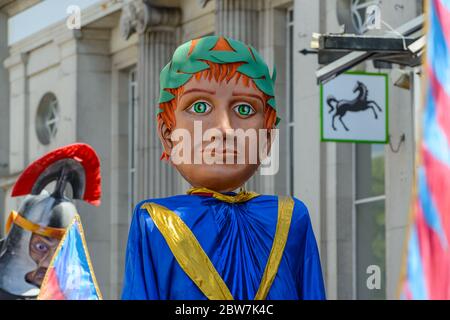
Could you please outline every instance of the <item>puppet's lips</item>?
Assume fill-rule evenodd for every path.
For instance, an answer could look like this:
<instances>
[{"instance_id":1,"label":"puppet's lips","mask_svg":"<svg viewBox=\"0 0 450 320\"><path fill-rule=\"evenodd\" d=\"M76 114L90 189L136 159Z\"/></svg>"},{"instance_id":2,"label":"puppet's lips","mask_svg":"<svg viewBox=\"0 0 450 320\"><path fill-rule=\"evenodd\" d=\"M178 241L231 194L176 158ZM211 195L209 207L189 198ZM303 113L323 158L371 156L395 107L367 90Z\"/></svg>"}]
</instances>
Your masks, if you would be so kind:
<instances>
[{"instance_id":1,"label":"puppet's lips","mask_svg":"<svg viewBox=\"0 0 450 320\"><path fill-rule=\"evenodd\" d=\"M207 153L213 156L216 155L232 155L234 156L240 154L236 151L238 150L202 150L202 153L208 152Z\"/></svg>"}]
</instances>

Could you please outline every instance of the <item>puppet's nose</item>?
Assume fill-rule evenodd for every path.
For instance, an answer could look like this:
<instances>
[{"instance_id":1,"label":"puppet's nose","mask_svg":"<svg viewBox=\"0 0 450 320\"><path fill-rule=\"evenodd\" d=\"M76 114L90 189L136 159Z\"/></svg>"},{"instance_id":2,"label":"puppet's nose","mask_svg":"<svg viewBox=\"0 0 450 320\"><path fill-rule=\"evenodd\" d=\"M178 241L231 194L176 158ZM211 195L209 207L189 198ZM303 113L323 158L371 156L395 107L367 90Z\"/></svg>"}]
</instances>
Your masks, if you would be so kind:
<instances>
[{"instance_id":1,"label":"puppet's nose","mask_svg":"<svg viewBox=\"0 0 450 320\"><path fill-rule=\"evenodd\" d=\"M224 110L217 115L216 122L216 128L220 130L225 134L227 130L228 130L233 128L229 114Z\"/></svg>"},{"instance_id":2,"label":"puppet's nose","mask_svg":"<svg viewBox=\"0 0 450 320\"><path fill-rule=\"evenodd\" d=\"M42 257L39 261L39 267L42 268L48 268L50 264L52 258L52 254L51 249L49 252Z\"/></svg>"}]
</instances>

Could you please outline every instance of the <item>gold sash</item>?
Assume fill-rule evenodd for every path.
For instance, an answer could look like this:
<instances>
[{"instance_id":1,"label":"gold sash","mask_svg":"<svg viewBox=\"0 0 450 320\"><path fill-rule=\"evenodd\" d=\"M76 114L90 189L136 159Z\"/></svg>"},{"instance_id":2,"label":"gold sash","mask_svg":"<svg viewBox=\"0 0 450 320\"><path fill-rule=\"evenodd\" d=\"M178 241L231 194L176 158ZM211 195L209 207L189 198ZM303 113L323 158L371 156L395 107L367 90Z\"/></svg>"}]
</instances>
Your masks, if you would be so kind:
<instances>
[{"instance_id":1,"label":"gold sash","mask_svg":"<svg viewBox=\"0 0 450 320\"><path fill-rule=\"evenodd\" d=\"M175 258L181 267L189 277L198 287L207 298L211 300L233 300L233 297L225 283L204 251L193 233L177 214L163 206L153 203L145 203L140 207L147 210L156 226L165 239ZM278 199L278 216L276 230L272 247L259 288L255 296L255 300L264 300L266 297L275 278L283 253L289 231L294 204L294 201L289 197L283 197Z\"/></svg>"}]
</instances>

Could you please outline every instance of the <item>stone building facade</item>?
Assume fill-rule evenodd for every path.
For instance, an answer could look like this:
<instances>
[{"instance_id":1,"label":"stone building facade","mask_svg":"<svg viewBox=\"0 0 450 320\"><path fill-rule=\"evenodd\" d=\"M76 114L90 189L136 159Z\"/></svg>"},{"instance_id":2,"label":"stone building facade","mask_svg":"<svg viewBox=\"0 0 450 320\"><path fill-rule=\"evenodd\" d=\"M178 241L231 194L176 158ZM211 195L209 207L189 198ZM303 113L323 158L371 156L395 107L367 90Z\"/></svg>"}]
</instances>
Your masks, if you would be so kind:
<instances>
[{"instance_id":1,"label":"stone building facade","mask_svg":"<svg viewBox=\"0 0 450 320\"><path fill-rule=\"evenodd\" d=\"M351 8L352 0L130 0L126 1L110 0L98 1L81 11L81 29L68 29L65 18L12 43L7 43L8 21L41 5L40 1L22 1L0 0L0 144L0 226L2 226L10 210L16 208L21 201L10 197L11 188L16 178L29 163L54 148L77 141L89 143L97 150L102 163L103 194L101 207L95 208L81 202L77 203L83 222L94 267L103 295L110 299L118 298L121 291L126 243L133 207L140 199L166 196L185 192L189 187L174 169L159 159L162 151L155 129L155 110L159 89L159 73L176 47L187 40L211 34L226 35L251 44L264 56L270 68L277 66L276 92L280 115L280 170L273 176L257 176L245 186L260 193L293 195L305 202L309 210L320 251L328 299L395 298L409 205L414 165L414 108L419 100L418 70L408 70L413 80L409 91L390 84L390 107L389 113L391 142L396 143L402 134L407 138L397 151L388 145L358 145L350 143L325 143L320 141L319 92L314 72L319 68L316 55L304 55L299 52L309 47L312 33L339 32L342 22L337 18ZM422 13L421 1L410 0L380 1L383 20L394 28ZM380 289L370 290L366 288L367 268L370 264L380 266L382 280ZM375 70L370 62L362 62L357 69L392 73L393 69Z\"/></svg>"}]
</instances>

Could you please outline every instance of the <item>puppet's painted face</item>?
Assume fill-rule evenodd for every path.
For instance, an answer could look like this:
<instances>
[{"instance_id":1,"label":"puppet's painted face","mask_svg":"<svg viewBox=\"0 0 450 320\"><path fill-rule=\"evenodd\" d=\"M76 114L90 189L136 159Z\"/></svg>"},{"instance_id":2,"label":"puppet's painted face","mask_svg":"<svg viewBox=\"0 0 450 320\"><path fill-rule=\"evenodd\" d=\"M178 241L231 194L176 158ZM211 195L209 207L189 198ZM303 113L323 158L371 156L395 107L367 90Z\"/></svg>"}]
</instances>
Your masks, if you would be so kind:
<instances>
[{"instance_id":1,"label":"puppet's painted face","mask_svg":"<svg viewBox=\"0 0 450 320\"><path fill-rule=\"evenodd\" d=\"M188 163L176 164L172 161L177 169L186 180L194 187L204 187L221 192L231 191L243 185L257 170L260 162L250 159L251 153L255 151L254 144L258 146L256 150L259 152L260 138L256 135L256 140L240 139L240 146L237 136L226 135L227 130L232 129L252 129L256 132L264 128L265 114L264 116L265 104L263 93L251 85L245 86L241 77L236 83L235 77L228 81L217 82L214 78L210 79L192 77L184 86L183 92L178 98L175 113L176 124L172 133L177 129L186 129L194 138L194 121L201 121L202 133L213 128L217 129L223 134L208 141L203 141L197 145L192 141L190 148L192 160L195 156L195 152L201 152L204 157L206 153L218 157L222 157L223 163L208 164L204 162L200 164ZM205 150L214 139L223 139L222 150L213 149ZM238 156L245 150L243 157L245 161L237 161ZM232 163L226 161L226 157L235 159ZM182 142L173 142L172 151L177 144ZM234 139L231 147L229 141ZM228 139L228 146L224 140Z\"/></svg>"},{"instance_id":2,"label":"puppet's painted face","mask_svg":"<svg viewBox=\"0 0 450 320\"><path fill-rule=\"evenodd\" d=\"M57 239L45 237L36 234L32 234L29 246L29 250L31 258L35 261L36 265L36 269L26 274L25 278L28 283L33 284L38 287L40 287L42 283L53 256L59 244L59 240Z\"/></svg>"}]
</instances>

